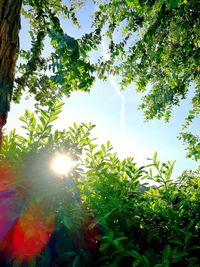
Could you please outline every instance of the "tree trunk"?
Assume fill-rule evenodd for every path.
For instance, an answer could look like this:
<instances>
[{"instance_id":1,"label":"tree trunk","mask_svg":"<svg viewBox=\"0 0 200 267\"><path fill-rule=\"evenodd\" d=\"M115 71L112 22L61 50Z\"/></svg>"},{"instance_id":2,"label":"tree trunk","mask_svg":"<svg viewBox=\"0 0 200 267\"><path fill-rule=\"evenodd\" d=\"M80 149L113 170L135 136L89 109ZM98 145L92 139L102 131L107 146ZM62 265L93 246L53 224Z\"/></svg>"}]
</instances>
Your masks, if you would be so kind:
<instances>
[{"instance_id":1,"label":"tree trunk","mask_svg":"<svg viewBox=\"0 0 200 267\"><path fill-rule=\"evenodd\" d=\"M19 46L19 41L20 19L20 13L22 2L22 0L0 0L0 138L1 136L1 131L3 126L6 122L8 112L10 109L10 103L12 94L14 78L14 73L16 62Z\"/></svg>"}]
</instances>

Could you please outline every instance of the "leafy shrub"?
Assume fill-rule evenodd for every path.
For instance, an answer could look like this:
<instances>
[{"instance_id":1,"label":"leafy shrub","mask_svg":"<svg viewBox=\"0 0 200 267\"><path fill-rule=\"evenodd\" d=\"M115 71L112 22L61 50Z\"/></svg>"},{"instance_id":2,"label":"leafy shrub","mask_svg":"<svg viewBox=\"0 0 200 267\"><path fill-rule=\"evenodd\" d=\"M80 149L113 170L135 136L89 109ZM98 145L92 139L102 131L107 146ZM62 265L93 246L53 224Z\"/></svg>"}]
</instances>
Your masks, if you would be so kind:
<instances>
[{"instance_id":1,"label":"leafy shrub","mask_svg":"<svg viewBox=\"0 0 200 267\"><path fill-rule=\"evenodd\" d=\"M171 179L174 163L160 163L155 154L151 165L138 167L131 156L121 161L113 151L109 141L104 145L98 146L89 134L95 125L82 123L61 131L53 129L52 123L61 111L63 103L56 103L46 110L37 108L36 113L30 113L27 109L20 119L23 123L24 135L20 135L14 130L4 137L4 144L1 152L0 167L6 162L15 169L16 177L15 181L11 186L17 193L18 200L21 205L18 221L33 203L38 210L35 217L30 218L32 224L36 223L42 209L43 215L41 222L53 219L53 231L49 236L49 240L45 240L38 254L27 258L5 249L5 241L10 247L9 236L13 234L12 229L1 242L2 256L6 252L8 257L7 266L64 266L97 266L101 267L106 266L116 267L121 266L165 266L200 266L199 250L200 226L200 170L193 172L186 171L175 180ZM70 174L61 179L49 169L49 159L58 152L70 154L73 159L78 163ZM148 186L152 179L158 186ZM41 240L42 235L38 235L36 239ZM31 230L31 223L26 228ZM29 246L35 246L32 242ZM140 184L144 180L144 185Z\"/></svg>"}]
</instances>

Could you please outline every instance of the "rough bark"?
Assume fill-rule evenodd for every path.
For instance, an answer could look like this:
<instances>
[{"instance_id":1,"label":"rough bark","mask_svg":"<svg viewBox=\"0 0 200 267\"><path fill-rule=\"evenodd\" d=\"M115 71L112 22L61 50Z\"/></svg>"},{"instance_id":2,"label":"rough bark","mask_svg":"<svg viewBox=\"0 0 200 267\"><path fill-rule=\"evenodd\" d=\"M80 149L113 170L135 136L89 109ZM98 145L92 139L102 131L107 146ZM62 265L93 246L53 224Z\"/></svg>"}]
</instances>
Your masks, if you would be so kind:
<instances>
[{"instance_id":1,"label":"rough bark","mask_svg":"<svg viewBox=\"0 0 200 267\"><path fill-rule=\"evenodd\" d=\"M22 0L0 0L0 138L1 136L1 130L3 126L6 122L7 115L10 108L10 103L12 94L14 78L14 73L16 62L19 46L19 41L20 19L20 13L22 2Z\"/></svg>"}]
</instances>

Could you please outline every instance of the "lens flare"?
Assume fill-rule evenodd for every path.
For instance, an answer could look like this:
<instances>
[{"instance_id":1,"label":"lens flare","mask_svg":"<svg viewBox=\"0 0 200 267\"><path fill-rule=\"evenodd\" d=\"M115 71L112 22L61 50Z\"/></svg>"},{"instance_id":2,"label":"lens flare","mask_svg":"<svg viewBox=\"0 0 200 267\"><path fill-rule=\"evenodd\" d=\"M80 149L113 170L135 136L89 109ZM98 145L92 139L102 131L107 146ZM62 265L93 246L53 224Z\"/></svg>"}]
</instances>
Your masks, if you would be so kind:
<instances>
[{"instance_id":1,"label":"lens flare","mask_svg":"<svg viewBox=\"0 0 200 267\"><path fill-rule=\"evenodd\" d=\"M0 162L0 192L4 191L4 190L8 189L13 185L15 178L15 172L13 168L11 168L11 166L6 162Z\"/></svg>"},{"instance_id":2,"label":"lens flare","mask_svg":"<svg viewBox=\"0 0 200 267\"><path fill-rule=\"evenodd\" d=\"M38 204L30 204L25 210L15 225L13 233L12 242L12 250L16 258L28 260L30 258L38 255L47 243L53 231L54 227L54 218L51 213L47 214L48 212Z\"/></svg>"},{"instance_id":3,"label":"lens flare","mask_svg":"<svg viewBox=\"0 0 200 267\"><path fill-rule=\"evenodd\" d=\"M20 214L21 209L20 207L22 204L20 200L16 191L13 186L15 181L16 176L15 171L9 164L8 162L4 161L0 161L0 241L3 240L3 239L10 230L19 216Z\"/></svg>"},{"instance_id":4,"label":"lens flare","mask_svg":"<svg viewBox=\"0 0 200 267\"><path fill-rule=\"evenodd\" d=\"M20 215L21 209L22 204L19 198L14 190L7 190L3 192L0 192L0 241L3 240L3 239L13 226Z\"/></svg>"},{"instance_id":5,"label":"lens flare","mask_svg":"<svg viewBox=\"0 0 200 267\"><path fill-rule=\"evenodd\" d=\"M70 171L75 167L76 163L76 162L72 160L72 158L66 155L59 154L53 159L51 163L51 167L54 172L59 175L65 175L69 174Z\"/></svg>"}]
</instances>

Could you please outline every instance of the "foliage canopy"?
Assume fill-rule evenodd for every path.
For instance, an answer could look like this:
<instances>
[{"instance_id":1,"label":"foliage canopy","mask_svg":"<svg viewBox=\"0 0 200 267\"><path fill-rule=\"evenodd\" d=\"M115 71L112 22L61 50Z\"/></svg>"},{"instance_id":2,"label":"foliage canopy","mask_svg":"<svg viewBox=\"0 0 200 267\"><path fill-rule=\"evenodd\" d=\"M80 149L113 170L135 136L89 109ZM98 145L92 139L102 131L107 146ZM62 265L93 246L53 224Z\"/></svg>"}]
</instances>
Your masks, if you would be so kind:
<instances>
[{"instance_id":1,"label":"foliage canopy","mask_svg":"<svg viewBox=\"0 0 200 267\"><path fill-rule=\"evenodd\" d=\"M144 113L145 118L148 120L155 118L161 119L163 116L168 123L173 107L181 104L181 100L191 96L191 101L192 107L187 116L182 130L186 130L191 122L200 114L200 64L199 60L200 48L200 18L199 1L195 0L189 1L185 0L173 1L169 0L143 1L102 1L98 9L95 14L94 24L96 28L100 28L102 32L109 38L109 48L110 58L107 62L99 60L100 72L99 76L103 77L110 73L122 76L121 83L122 90L135 81L137 91L143 93L142 102L140 106ZM184 132L180 135L188 145L188 156L195 158L196 160L200 159L200 138L189 133Z\"/></svg>"},{"instance_id":2,"label":"foliage canopy","mask_svg":"<svg viewBox=\"0 0 200 267\"><path fill-rule=\"evenodd\" d=\"M190 97L192 106L185 121L180 137L188 146L188 156L198 160L200 156L200 143L199 138L186 130L194 119L198 117L200 110L199 79L200 66L199 61L199 43L200 13L198 0L186 1L188 0L170 1L161 0L157 1L94 1L96 8L93 18L92 31L82 36L77 40L69 36L63 31L60 19L71 19L76 26L80 27L76 15L76 10L82 7L86 1L75 1L63 2L59 0L53 1L26 0L21 13L30 20L30 34L32 42L32 48L27 51L20 51L20 55L23 60L18 69L13 97L13 101L19 101L21 95L25 88L42 104L48 103L45 99L58 98L64 95L69 96L72 91L77 90L89 91L97 75L100 79L106 79L110 73L122 77L121 86L123 90L131 83L136 83L136 91L143 93L141 107L147 120L164 117L168 122L174 106L181 105L181 100ZM109 60L100 57L96 64L91 63L89 53L94 49L98 49L103 37L108 43ZM51 39L52 51L48 58L43 58L42 52L46 36Z\"/></svg>"}]
</instances>

